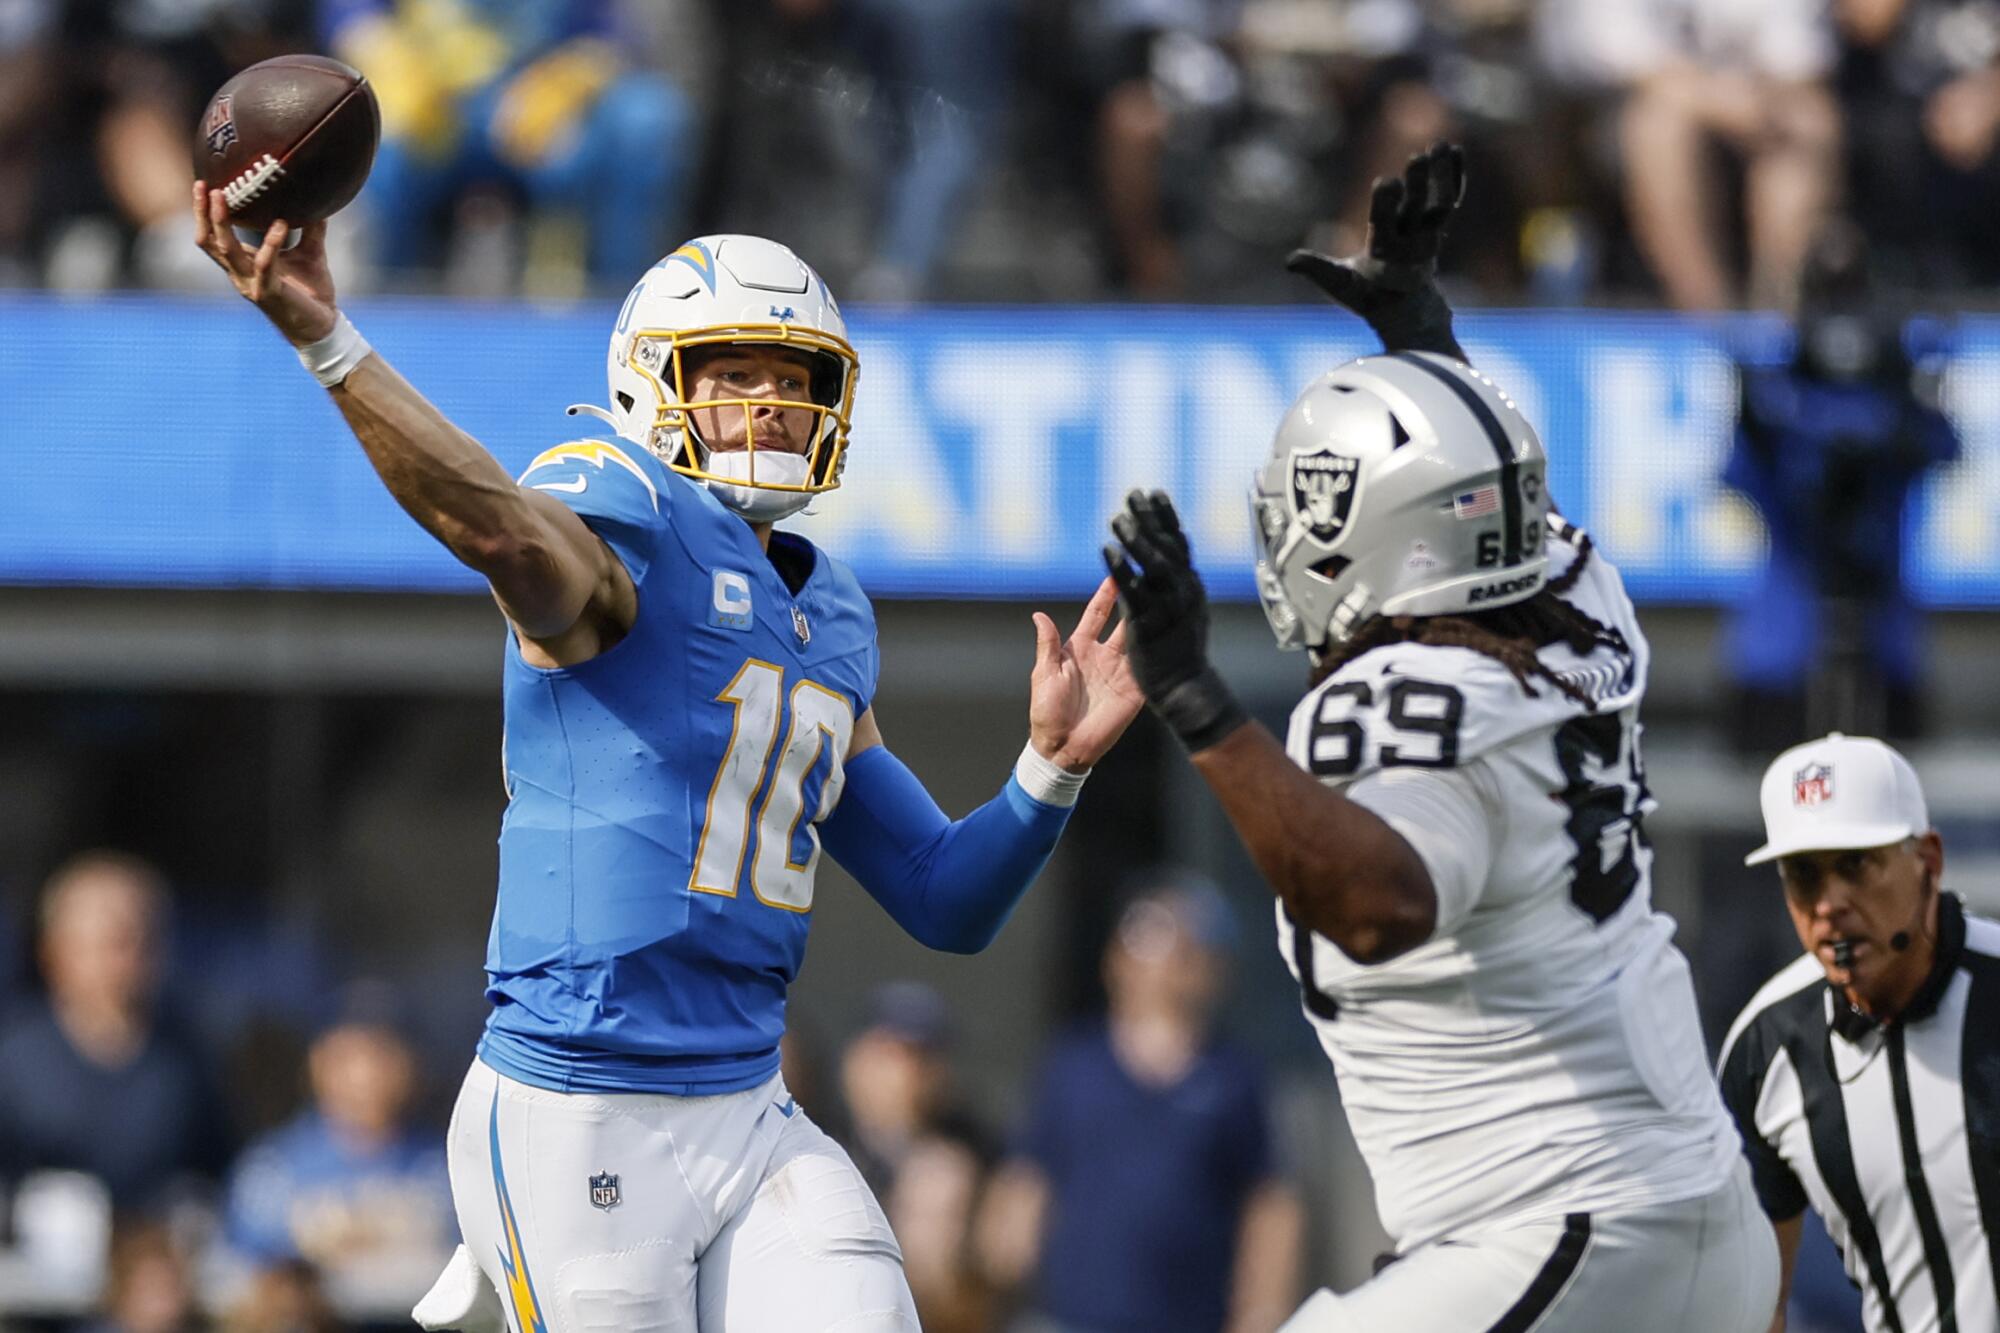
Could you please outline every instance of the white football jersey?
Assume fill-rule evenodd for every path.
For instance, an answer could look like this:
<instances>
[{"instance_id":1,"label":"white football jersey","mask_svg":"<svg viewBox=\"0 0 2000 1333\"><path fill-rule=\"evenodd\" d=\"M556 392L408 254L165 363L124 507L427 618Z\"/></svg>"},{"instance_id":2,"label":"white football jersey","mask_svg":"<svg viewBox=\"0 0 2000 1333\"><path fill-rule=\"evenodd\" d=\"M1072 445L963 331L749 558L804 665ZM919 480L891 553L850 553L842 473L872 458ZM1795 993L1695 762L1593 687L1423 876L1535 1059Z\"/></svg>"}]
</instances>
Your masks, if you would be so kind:
<instances>
[{"instance_id":1,"label":"white football jersey","mask_svg":"<svg viewBox=\"0 0 2000 1333\"><path fill-rule=\"evenodd\" d=\"M1689 1199L1723 1187L1740 1148L1707 1067L1688 966L1671 941L1675 923L1652 908L1643 814L1651 807L1637 741L1649 651L1617 571L1595 551L1566 600L1624 637L1629 653L1601 647L1581 659L1563 644L1542 650L1541 661L1596 701L1595 712L1531 676L1532 696L1502 663L1470 649L1400 644L1375 649L1348 663L1307 695L1292 715L1287 748L1293 760L1390 822L1423 858L1438 892L1437 930L1425 944L1382 965L1359 966L1325 938L1294 928L1279 904L1279 945L1302 989L1307 1014L1335 1068L1354 1136L1373 1177L1381 1220L1401 1250L1478 1226ZM1579 533L1552 514L1548 539L1552 580L1575 563Z\"/></svg>"}]
</instances>

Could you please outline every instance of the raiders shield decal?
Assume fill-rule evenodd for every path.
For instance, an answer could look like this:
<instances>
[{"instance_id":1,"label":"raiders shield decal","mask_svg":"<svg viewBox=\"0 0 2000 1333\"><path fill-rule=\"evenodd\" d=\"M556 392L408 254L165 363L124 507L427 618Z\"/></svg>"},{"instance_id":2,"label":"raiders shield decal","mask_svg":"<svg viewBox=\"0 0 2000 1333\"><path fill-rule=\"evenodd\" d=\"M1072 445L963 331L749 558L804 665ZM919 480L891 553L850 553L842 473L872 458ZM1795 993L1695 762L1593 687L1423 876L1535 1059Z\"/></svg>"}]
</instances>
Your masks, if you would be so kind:
<instances>
[{"instance_id":1,"label":"raiders shield decal","mask_svg":"<svg viewBox=\"0 0 2000 1333\"><path fill-rule=\"evenodd\" d=\"M1325 448L1305 453L1294 453L1290 460L1290 493L1294 510L1316 540L1330 544L1344 531L1352 508L1358 477L1359 460Z\"/></svg>"}]
</instances>

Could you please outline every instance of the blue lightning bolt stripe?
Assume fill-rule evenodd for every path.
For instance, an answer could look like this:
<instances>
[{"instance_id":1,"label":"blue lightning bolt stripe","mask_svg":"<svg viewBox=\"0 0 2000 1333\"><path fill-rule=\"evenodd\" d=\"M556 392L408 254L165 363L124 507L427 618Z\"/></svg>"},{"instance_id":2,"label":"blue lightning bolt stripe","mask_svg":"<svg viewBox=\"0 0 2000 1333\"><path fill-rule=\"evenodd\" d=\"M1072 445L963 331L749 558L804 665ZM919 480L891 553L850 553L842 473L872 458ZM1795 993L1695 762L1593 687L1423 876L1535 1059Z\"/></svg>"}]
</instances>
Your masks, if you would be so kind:
<instances>
[{"instance_id":1,"label":"blue lightning bolt stripe","mask_svg":"<svg viewBox=\"0 0 2000 1333\"><path fill-rule=\"evenodd\" d=\"M520 1333L548 1333L525 1259L516 1216L512 1206L505 1179L498 1128L498 1091L496 1087L489 1123L489 1140L493 1173L501 1217L504 1244L500 1248L500 1265L505 1278L503 1295L511 1312L513 1327Z\"/></svg>"}]
</instances>

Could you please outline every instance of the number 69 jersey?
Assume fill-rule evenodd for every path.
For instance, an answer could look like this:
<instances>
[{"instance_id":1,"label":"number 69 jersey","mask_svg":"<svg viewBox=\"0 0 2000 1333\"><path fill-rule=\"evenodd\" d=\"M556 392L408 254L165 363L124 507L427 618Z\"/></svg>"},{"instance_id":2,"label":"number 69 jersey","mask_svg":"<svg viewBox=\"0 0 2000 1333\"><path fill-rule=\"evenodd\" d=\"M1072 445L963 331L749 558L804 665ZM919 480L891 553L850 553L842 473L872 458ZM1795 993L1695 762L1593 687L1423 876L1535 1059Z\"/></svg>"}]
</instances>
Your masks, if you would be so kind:
<instances>
[{"instance_id":1,"label":"number 69 jersey","mask_svg":"<svg viewBox=\"0 0 2000 1333\"><path fill-rule=\"evenodd\" d=\"M1671 942L1673 921L1652 909L1643 816L1650 805L1637 743L1648 650L1616 570L1593 552L1567 600L1624 637L1629 653L1601 646L1581 659L1564 644L1542 650L1541 660L1596 704L1593 710L1531 676L1532 697L1499 661L1466 648L1397 644L1366 652L1317 686L1293 712L1287 746L1293 760L1388 821L1423 858L1438 892L1436 933L1422 946L1380 965L1361 966L1278 910L1279 945L1302 989L1305 1009L1339 1077L1342 1102L1375 1186L1380 1217L1400 1250L1478 1227L1694 1198L1722 1187L1739 1149L1708 1071L1687 963ZM1549 540L1552 578L1577 559L1576 532L1553 518Z\"/></svg>"},{"instance_id":2,"label":"number 69 jersey","mask_svg":"<svg viewBox=\"0 0 2000 1333\"><path fill-rule=\"evenodd\" d=\"M803 959L820 848L816 826L838 803L854 720L869 707L880 669L872 608L847 569L794 534L774 533L768 558L751 529L707 492L636 447L592 441L560 445L535 459L521 482L568 503L623 561L637 590L637 616L626 637L594 659L552 671L528 665L509 635L504 681L507 808L501 833L498 897L487 952L489 1019L480 1051L487 1063L523 1083L559 1090L713 1094L755 1086L776 1073L787 989ZM797 593L779 576L774 557L805 573Z\"/></svg>"}]
</instances>

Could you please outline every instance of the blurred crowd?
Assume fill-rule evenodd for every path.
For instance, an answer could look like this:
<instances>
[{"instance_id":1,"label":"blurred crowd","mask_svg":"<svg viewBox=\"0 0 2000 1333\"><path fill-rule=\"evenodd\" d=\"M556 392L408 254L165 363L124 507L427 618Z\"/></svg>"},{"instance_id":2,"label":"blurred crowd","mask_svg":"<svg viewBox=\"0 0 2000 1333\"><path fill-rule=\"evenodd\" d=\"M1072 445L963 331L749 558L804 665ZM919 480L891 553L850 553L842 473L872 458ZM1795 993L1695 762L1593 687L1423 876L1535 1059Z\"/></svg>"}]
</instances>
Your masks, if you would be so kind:
<instances>
[{"instance_id":1,"label":"blurred crowd","mask_svg":"<svg viewBox=\"0 0 2000 1333\"><path fill-rule=\"evenodd\" d=\"M346 287L557 296L619 291L678 236L718 230L768 231L797 245L843 291L863 300L1258 300L1296 297L1272 258L1301 241L1341 251L1357 244L1368 183L1440 135L1468 144L1480 199L1450 250L1456 278L1469 296L1541 303L1655 301L1685 309L1790 308L1802 255L1829 214L1850 213L1897 284L1957 296L2000 277L1980 231L2000 184L2000 0L0 0L0 283L78 288L212 284L185 235L191 133L204 99L237 67L286 50L323 50L367 72L380 97L385 136L369 189L335 228Z\"/></svg>"},{"instance_id":2,"label":"blurred crowd","mask_svg":"<svg viewBox=\"0 0 2000 1333\"><path fill-rule=\"evenodd\" d=\"M418 1117L418 1067L398 1000L377 982L348 986L297 1060L278 1058L251 1039L225 1052L178 1004L189 988L164 986L171 895L157 868L130 855L91 850L56 869L39 896L32 935L40 990L0 1006L0 1236L0 1320L64 1322L101 1305L103 1333L164 1333L216 1325L233 1331L345 1328L335 1309L372 1315L407 1306L441 1267L455 1239L441 1134ZM269 1104L256 1090L273 1083L282 1090Z\"/></svg>"},{"instance_id":3,"label":"blurred crowd","mask_svg":"<svg viewBox=\"0 0 2000 1333\"><path fill-rule=\"evenodd\" d=\"M296 1055L206 1031L181 1004L200 987L168 974L171 890L154 865L101 849L78 855L53 872L37 898L31 935L38 985L0 1005L0 1328L90 1329L90 1333L264 1333L408 1326L407 1313L458 1241L442 1142L425 1085L449 1093L459 1069L423 1068L403 1000L382 981L349 982ZM1144 882L1122 909L1102 956L1104 1012L1051 1039L1018 1125L991 1124L961 1095L953 1014L940 994L916 982L887 982L875 990L864 1025L831 1060L788 1036L785 1076L803 1105L846 1145L893 1221L926 1328L936 1333L1081 1333L1143 1328L1161 1333L1269 1333L1301 1297L1304 1211L1274 1141L1272 1110L1259 1062L1215 1027L1236 934L1224 899L1208 884L1162 876ZM256 1090L273 1080L291 1093L268 1099Z\"/></svg>"}]
</instances>

